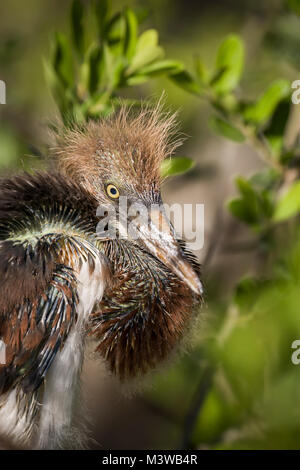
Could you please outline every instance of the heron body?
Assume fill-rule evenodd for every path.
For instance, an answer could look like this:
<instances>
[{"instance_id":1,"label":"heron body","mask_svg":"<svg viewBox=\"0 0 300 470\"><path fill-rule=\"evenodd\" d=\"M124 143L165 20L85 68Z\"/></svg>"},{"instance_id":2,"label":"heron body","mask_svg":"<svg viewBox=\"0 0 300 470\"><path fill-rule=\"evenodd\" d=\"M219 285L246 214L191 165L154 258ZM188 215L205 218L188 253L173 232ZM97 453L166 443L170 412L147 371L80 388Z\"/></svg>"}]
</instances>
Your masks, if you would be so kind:
<instances>
[{"instance_id":1,"label":"heron body","mask_svg":"<svg viewBox=\"0 0 300 470\"><path fill-rule=\"evenodd\" d=\"M118 200L122 195L132 202L141 202L147 207L161 204L159 167L162 160L171 154L177 143L170 140L174 121L172 117L165 118L157 111L144 110L134 118L123 108L115 117L63 132L54 150L57 166L56 172L50 172L20 175L0 181L0 338L6 346L6 364L0 364L0 432L15 442L37 448L80 447L85 439L80 431L83 411L80 395L80 376L86 339L92 336L97 342L96 350L104 359L111 371L123 380L142 374L164 359L178 344L195 309L201 300L202 290L198 263L182 241L176 239L173 229L161 209L149 210L149 222L137 228L142 236L136 239L106 238L98 235L99 208L118 212ZM158 235L153 241L149 229L152 225Z\"/></svg>"}]
</instances>

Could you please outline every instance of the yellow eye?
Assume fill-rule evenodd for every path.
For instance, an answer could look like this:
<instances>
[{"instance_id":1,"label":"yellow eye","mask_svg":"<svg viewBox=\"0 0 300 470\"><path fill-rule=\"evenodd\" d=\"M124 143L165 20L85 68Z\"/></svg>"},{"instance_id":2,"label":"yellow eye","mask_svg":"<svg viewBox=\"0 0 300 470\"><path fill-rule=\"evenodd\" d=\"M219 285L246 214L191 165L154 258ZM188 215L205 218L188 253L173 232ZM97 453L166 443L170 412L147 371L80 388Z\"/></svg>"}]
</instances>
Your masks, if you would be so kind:
<instances>
[{"instance_id":1,"label":"yellow eye","mask_svg":"<svg viewBox=\"0 0 300 470\"><path fill-rule=\"evenodd\" d=\"M107 193L110 198L114 199L118 199L120 195L119 192L119 191L116 186L112 184L108 184L106 188Z\"/></svg>"}]
</instances>

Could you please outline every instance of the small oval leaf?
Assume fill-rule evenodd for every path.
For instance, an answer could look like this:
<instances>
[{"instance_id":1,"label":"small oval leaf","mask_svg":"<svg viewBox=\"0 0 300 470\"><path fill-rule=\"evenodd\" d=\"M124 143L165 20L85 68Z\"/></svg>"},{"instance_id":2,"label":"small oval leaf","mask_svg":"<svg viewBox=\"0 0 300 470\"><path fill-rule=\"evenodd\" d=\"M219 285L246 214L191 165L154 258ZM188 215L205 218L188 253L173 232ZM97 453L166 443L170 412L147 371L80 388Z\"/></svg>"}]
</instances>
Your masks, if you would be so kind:
<instances>
[{"instance_id":1,"label":"small oval leaf","mask_svg":"<svg viewBox=\"0 0 300 470\"><path fill-rule=\"evenodd\" d=\"M137 42L137 36L138 24L136 16L134 12L128 7L125 11L125 28L124 49L124 53L126 57L130 60L134 55L136 50Z\"/></svg>"},{"instance_id":2,"label":"small oval leaf","mask_svg":"<svg viewBox=\"0 0 300 470\"><path fill-rule=\"evenodd\" d=\"M83 21L83 17L84 11L83 6L80 0L73 0L71 8L71 24L72 40L76 50L80 57L82 58L84 50L84 40Z\"/></svg>"},{"instance_id":3,"label":"small oval leaf","mask_svg":"<svg viewBox=\"0 0 300 470\"><path fill-rule=\"evenodd\" d=\"M181 62L173 60L158 60L160 61L155 61L155 62L140 69L139 70L139 74L152 76L166 74L166 73L171 74L178 72L179 72L183 69L183 65Z\"/></svg>"},{"instance_id":4,"label":"small oval leaf","mask_svg":"<svg viewBox=\"0 0 300 470\"><path fill-rule=\"evenodd\" d=\"M277 203L274 214L273 219L276 222L281 222L290 218L294 216L299 212L300 208L300 181L295 182Z\"/></svg>"},{"instance_id":5,"label":"small oval leaf","mask_svg":"<svg viewBox=\"0 0 300 470\"><path fill-rule=\"evenodd\" d=\"M241 38L237 35L232 34L226 37L220 45L217 55L215 73L211 83L212 86L217 93L224 94L233 90L239 82L242 73L244 62L244 44Z\"/></svg>"},{"instance_id":6,"label":"small oval leaf","mask_svg":"<svg viewBox=\"0 0 300 470\"><path fill-rule=\"evenodd\" d=\"M172 176L182 174L188 171L194 167L195 165L195 161L187 157L172 157L174 158L167 159L162 162L161 167L161 176L164 178L170 176Z\"/></svg>"},{"instance_id":7,"label":"small oval leaf","mask_svg":"<svg viewBox=\"0 0 300 470\"><path fill-rule=\"evenodd\" d=\"M247 106L244 112L244 116L247 121L252 122L256 124L261 124L267 121L273 114L278 104L288 96L290 92L290 83L288 80L280 79L272 83L265 92L259 99L256 103Z\"/></svg>"},{"instance_id":8,"label":"small oval leaf","mask_svg":"<svg viewBox=\"0 0 300 470\"><path fill-rule=\"evenodd\" d=\"M233 141L238 142L240 143L245 141L245 137L240 130L235 127L228 122L220 118L213 116L210 121L211 126L214 131L218 134Z\"/></svg>"}]
</instances>

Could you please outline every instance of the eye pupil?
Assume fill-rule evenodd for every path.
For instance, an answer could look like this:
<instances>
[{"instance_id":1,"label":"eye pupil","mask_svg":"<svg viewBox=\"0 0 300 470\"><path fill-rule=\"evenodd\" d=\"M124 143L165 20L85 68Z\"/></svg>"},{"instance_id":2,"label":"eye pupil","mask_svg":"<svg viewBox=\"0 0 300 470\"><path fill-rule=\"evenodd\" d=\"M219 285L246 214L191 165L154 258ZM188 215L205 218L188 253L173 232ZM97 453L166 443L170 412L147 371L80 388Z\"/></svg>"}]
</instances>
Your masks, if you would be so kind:
<instances>
[{"instance_id":1,"label":"eye pupil","mask_svg":"<svg viewBox=\"0 0 300 470\"><path fill-rule=\"evenodd\" d=\"M110 190L111 194L115 195L117 193L116 188L111 188Z\"/></svg>"}]
</instances>

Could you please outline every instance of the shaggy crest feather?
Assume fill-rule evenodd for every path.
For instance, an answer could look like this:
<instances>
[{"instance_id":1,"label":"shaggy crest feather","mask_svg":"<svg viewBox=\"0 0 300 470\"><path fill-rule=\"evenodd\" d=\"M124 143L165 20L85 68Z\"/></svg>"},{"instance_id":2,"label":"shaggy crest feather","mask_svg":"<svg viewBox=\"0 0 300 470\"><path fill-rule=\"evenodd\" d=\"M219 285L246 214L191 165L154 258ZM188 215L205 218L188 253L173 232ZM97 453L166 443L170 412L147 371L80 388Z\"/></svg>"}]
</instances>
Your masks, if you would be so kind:
<instances>
[{"instance_id":1,"label":"shaggy crest feather","mask_svg":"<svg viewBox=\"0 0 300 470\"><path fill-rule=\"evenodd\" d=\"M72 129L64 130L62 135L56 136L56 145L52 150L60 170L73 179L80 182L86 186L94 193L98 185L99 177L109 180L114 174L114 181L126 187L127 181L134 182L136 190L145 190L145 184L156 186L160 181L160 165L163 160L171 155L177 147L181 145L182 139L176 137L176 114L172 114L163 112L160 103L153 108L144 105L137 114L131 107L123 106L109 118L103 118L96 122L91 121L81 126L76 126Z\"/></svg>"}]
</instances>

